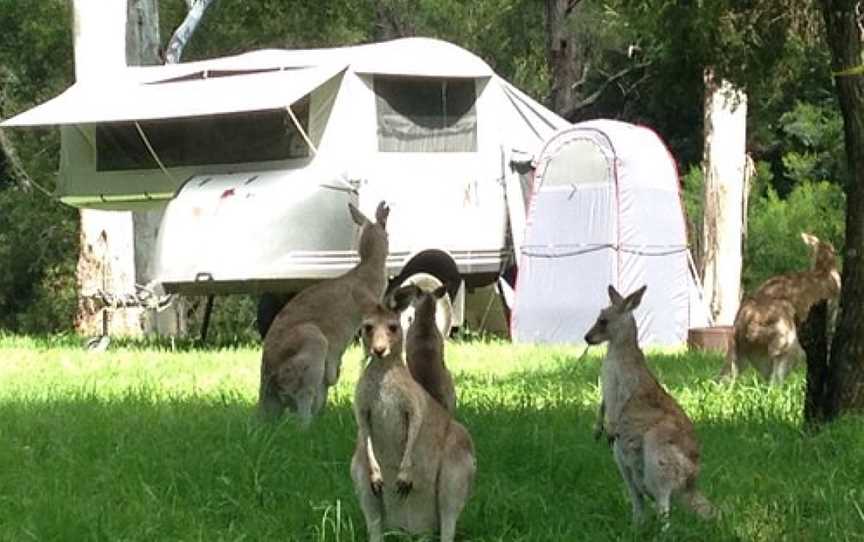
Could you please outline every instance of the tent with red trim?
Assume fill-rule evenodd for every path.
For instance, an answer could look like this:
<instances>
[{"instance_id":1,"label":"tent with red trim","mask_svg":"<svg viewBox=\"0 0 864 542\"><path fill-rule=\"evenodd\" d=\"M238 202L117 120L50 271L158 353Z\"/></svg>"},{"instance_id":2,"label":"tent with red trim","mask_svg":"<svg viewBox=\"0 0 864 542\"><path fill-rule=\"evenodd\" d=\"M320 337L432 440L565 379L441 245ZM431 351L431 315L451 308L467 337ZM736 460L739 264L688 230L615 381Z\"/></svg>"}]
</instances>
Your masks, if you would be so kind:
<instances>
[{"instance_id":1,"label":"tent with red trim","mask_svg":"<svg viewBox=\"0 0 864 542\"><path fill-rule=\"evenodd\" d=\"M593 120L564 128L548 139L534 162L535 169L524 234L518 247L519 267L511 329L515 340L523 342L558 343L583 343L585 333L594 323L600 310L609 304L607 288L611 283L624 296L646 284L648 288L636 315L640 344L669 345L685 343L689 327L701 327L708 323L688 249L685 218L680 193L676 163L658 135L649 128L611 120Z\"/></svg>"}]
</instances>

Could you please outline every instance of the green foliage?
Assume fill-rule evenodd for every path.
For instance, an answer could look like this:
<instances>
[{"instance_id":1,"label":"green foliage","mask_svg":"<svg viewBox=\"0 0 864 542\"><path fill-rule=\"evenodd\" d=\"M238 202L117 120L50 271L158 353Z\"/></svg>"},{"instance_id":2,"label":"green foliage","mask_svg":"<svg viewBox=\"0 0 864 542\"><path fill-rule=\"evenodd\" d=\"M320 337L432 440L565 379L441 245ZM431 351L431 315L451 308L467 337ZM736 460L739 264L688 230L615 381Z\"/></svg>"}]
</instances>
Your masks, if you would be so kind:
<instances>
[{"instance_id":1,"label":"green foliage","mask_svg":"<svg viewBox=\"0 0 864 542\"><path fill-rule=\"evenodd\" d=\"M213 308L206 342L210 345L250 345L259 346L262 341L256 326L258 296L252 295L223 295L214 297ZM198 339L202 326L206 303L206 297L187 298L191 305L187 322L190 337Z\"/></svg>"},{"instance_id":2,"label":"green foliage","mask_svg":"<svg viewBox=\"0 0 864 542\"><path fill-rule=\"evenodd\" d=\"M59 146L59 134L54 130L7 130L3 131L6 141L0 151L4 156L5 168L0 171L0 328L29 332L56 332L71 328L75 304L75 268L77 244L77 212L61 205L30 185L31 181L49 189L53 189ZM5 118L52 97L65 88L72 80L71 26L68 2L60 0L30 1L0 0L0 118ZM5 153L14 151L23 165L28 177L14 176Z\"/></svg>"},{"instance_id":3,"label":"green foliage","mask_svg":"<svg viewBox=\"0 0 864 542\"><path fill-rule=\"evenodd\" d=\"M14 466L0 470L4 506L0 507L0 539L115 540L365 540L365 526L350 480L349 467L356 431L350 403L361 362L358 348L348 350L341 378L323 415L310 430L300 431L291 420L263 427L253 418L261 351L253 348L182 352L120 348L97 354L24 338L0 337L0 426L3 432L0 464ZM692 418L702 444L701 490L721 509L720 519L705 523L674 505L669 530L662 533L656 520L635 531L630 527L627 494L607 445L590 438L598 399L599 358L595 352L579 362L577 349L465 343L448 345L448 364L454 372L459 397L458 416L472 434L478 458L478 474L473 494L459 522L460 539L477 541L664 540L737 540L758 541L855 539L848 534L860 531L864 437L860 418L846 417L813 437L800 432L803 378L799 371L782 387L768 389L746 374L735 388L718 385L712 380L722 362L718 356L695 353L649 353L651 367Z\"/></svg>"},{"instance_id":4,"label":"green foliage","mask_svg":"<svg viewBox=\"0 0 864 542\"><path fill-rule=\"evenodd\" d=\"M411 7L403 16L409 19L415 28L418 35L431 36L453 42L473 52L485 60L498 73L529 94L542 101L547 95L550 83L545 53L545 37L542 5L534 0L476 0L469 2L458 0L422 0L410 3Z\"/></svg>"},{"instance_id":5,"label":"green foliage","mask_svg":"<svg viewBox=\"0 0 864 542\"><path fill-rule=\"evenodd\" d=\"M812 233L821 239L831 241L840 254L842 250L845 228L845 197L841 189L835 184L824 182L803 182L796 187L786 199L781 199L774 190L769 187L765 195L752 201L749 213L749 225L744 257L744 267L742 281L745 291L752 291L768 278L781 273L810 268L809 251L800 238L800 232Z\"/></svg>"},{"instance_id":6,"label":"green foliage","mask_svg":"<svg viewBox=\"0 0 864 542\"><path fill-rule=\"evenodd\" d=\"M77 212L35 191L29 192L13 188L0 191L0 328L32 333L64 331L71 328L76 304L75 267L77 252Z\"/></svg>"},{"instance_id":7,"label":"green foliage","mask_svg":"<svg viewBox=\"0 0 864 542\"><path fill-rule=\"evenodd\" d=\"M809 251L800 238L800 232L807 232L832 243L840 254L842 250L845 231L845 195L837 184L825 181L815 182L801 180L786 198L781 198L773 187L773 174L768 163L758 161L749 199L747 234L744 250L744 264L742 274L742 284L745 291L752 291L768 278L777 274L810 268ZM703 213L703 176L700 168L693 166L683 177L684 186L683 201L690 225L689 240L691 247L699 247Z\"/></svg>"},{"instance_id":8,"label":"green foliage","mask_svg":"<svg viewBox=\"0 0 864 542\"><path fill-rule=\"evenodd\" d=\"M372 11L371 2L346 0L296 0L288 3L282 0L228 1L223 0L212 4L193 35L183 56L183 61L240 53L259 48L286 48L319 47L354 44L368 40L372 22ZM184 19L186 12L186 2L180 0L164 1L160 2L160 21L162 40L166 44L174 30Z\"/></svg>"},{"instance_id":9,"label":"green foliage","mask_svg":"<svg viewBox=\"0 0 864 542\"><path fill-rule=\"evenodd\" d=\"M779 127L783 136L783 148L782 161L785 187L796 186L808 181L828 181L844 186L849 178L845 160L842 120L838 111L834 108L819 104L798 102L792 110L785 113L779 118Z\"/></svg>"}]
</instances>

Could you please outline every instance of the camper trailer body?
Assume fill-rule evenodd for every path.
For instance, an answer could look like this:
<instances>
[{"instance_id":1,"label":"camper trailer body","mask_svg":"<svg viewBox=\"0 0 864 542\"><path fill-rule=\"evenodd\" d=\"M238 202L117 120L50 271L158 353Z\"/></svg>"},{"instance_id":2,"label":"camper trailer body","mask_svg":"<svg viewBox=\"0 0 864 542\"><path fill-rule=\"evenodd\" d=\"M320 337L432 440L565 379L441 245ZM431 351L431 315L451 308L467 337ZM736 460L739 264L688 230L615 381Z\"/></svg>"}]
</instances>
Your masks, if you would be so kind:
<instances>
[{"instance_id":1,"label":"camper trailer body","mask_svg":"<svg viewBox=\"0 0 864 542\"><path fill-rule=\"evenodd\" d=\"M59 197L72 206L102 209L162 212L154 257L157 279L170 292L201 294L298 290L310 282L341 274L357 262L355 231L346 206L351 201L369 215L381 199L391 205L389 273L397 278L407 270L449 278L456 272L470 286L492 282L509 256L507 186L515 176L508 163L513 151L533 152L566 122L501 79L479 57L449 43L425 38L411 38L376 44L321 50L264 50L231 57L164 66L128 68L108 85L77 84L55 99L7 121L3 125L60 125L62 142Z\"/></svg>"}]
</instances>

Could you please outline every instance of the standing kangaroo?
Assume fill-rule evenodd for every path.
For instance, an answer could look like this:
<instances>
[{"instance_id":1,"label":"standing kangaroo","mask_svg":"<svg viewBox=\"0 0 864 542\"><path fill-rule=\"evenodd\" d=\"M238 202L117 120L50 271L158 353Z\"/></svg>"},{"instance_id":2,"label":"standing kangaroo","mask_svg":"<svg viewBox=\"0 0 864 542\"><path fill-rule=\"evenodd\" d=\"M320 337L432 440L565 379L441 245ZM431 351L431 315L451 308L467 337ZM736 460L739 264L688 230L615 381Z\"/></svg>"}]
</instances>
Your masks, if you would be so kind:
<instances>
[{"instance_id":1,"label":"standing kangaroo","mask_svg":"<svg viewBox=\"0 0 864 542\"><path fill-rule=\"evenodd\" d=\"M259 401L259 408L266 417L279 416L286 408L297 413L304 427L310 423L313 415L319 414L326 403L328 388L336 384L339 376L343 353L359 328L364 308L379 302L384 293L387 283L385 266L388 253L388 239L385 227L390 209L381 201L376 211L376 222L372 223L350 203L349 209L354 222L362 228L359 243L360 262L352 269L339 277L321 282L302 291L283 307L265 336L263 347Z\"/></svg>"},{"instance_id":2,"label":"standing kangaroo","mask_svg":"<svg viewBox=\"0 0 864 542\"><path fill-rule=\"evenodd\" d=\"M440 404L453 416L455 413L455 392L452 377L445 364L444 357L444 339L436 322L436 313L437 301L447 294L446 286L441 286L432 292L422 292L413 304L415 309L414 316L406 335L406 354L408 368L413 378Z\"/></svg>"},{"instance_id":3,"label":"standing kangaroo","mask_svg":"<svg viewBox=\"0 0 864 542\"><path fill-rule=\"evenodd\" d=\"M770 278L741 303L734 322L734 348L730 349L726 362L721 372L721 378L729 378L733 380L751 363L764 379L775 385L781 383L805 355L797 336L797 326L805 320L812 306L823 300L836 301L840 291L840 277L833 245L807 233L802 233L801 238L811 251L812 265L810 270L784 274Z\"/></svg>"},{"instance_id":4,"label":"standing kangaroo","mask_svg":"<svg viewBox=\"0 0 864 542\"><path fill-rule=\"evenodd\" d=\"M399 315L420 291L414 285L401 288L385 301L366 313L360 333L369 359L357 384L354 405L354 411L358 429L357 442L351 465L351 475L365 519L370 542L382 542L384 529L400 529L412 534L440 531L440 541L454 541L456 523L471 493L476 466L473 442L468 432L413 379L402 358L403 335Z\"/></svg>"},{"instance_id":5,"label":"standing kangaroo","mask_svg":"<svg viewBox=\"0 0 864 542\"><path fill-rule=\"evenodd\" d=\"M602 310L597 320L585 337L586 343L594 345L609 341L607 354L602 364L602 398L595 438L605 431L612 444L614 459L629 490L634 524L641 521L645 496L651 496L664 523L668 520L671 498L675 497L700 516L707 518L713 516L713 507L697 488L700 456L699 446L692 423L678 404L660 385L647 367L637 339L637 326L632 313L639 305L647 286L642 287L625 299L610 285L608 289L611 305Z\"/></svg>"}]
</instances>

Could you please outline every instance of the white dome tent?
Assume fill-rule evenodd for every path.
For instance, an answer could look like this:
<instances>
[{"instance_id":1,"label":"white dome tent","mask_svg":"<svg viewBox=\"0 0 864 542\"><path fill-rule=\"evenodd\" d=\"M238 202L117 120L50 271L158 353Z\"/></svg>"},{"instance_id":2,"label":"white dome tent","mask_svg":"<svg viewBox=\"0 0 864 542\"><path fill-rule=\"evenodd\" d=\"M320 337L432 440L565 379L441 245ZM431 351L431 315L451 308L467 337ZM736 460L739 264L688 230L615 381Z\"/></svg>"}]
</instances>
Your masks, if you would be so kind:
<instances>
[{"instance_id":1,"label":"white dome tent","mask_svg":"<svg viewBox=\"0 0 864 542\"><path fill-rule=\"evenodd\" d=\"M612 284L624 295L647 283L648 289L636 315L641 345L674 345L686 342L688 328L708 325L687 248L686 229L676 166L669 152L656 133L645 127L609 120L582 122L561 130L549 138L535 161L535 174L521 250L512 325L514 339L521 342L560 343L584 343L584 335L596 319L600 309L608 305L607 285Z\"/></svg>"}]
</instances>

